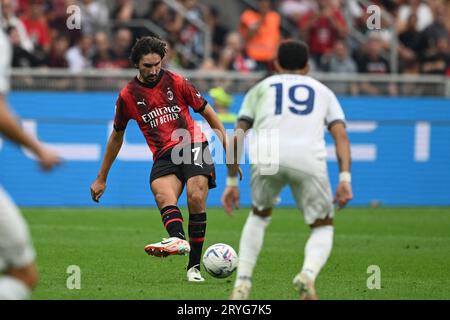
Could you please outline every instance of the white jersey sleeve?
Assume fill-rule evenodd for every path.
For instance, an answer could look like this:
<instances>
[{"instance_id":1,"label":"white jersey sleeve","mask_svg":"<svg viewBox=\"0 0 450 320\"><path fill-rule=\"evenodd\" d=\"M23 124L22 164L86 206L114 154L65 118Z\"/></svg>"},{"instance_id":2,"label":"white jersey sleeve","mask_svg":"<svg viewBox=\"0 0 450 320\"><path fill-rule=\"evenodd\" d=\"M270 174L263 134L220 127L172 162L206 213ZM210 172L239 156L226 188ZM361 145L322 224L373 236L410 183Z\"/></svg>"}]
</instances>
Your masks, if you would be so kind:
<instances>
[{"instance_id":1,"label":"white jersey sleeve","mask_svg":"<svg viewBox=\"0 0 450 320\"><path fill-rule=\"evenodd\" d=\"M8 38L4 32L0 28L0 95L4 95L8 93L10 88L10 73L12 53L10 44Z\"/></svg>"},{"instance_id":2,"label":"white jersey sleeve","mask_svg":"<svg viewBox=\"0 0 450 320\"><path fill-rule=\"evenodd\" d=\"M326 124L330 129L330 125L338 121L340 122L344 122L345 125L345 116L341 106L337 98L334 93L330 90L329 93L330 95L330 99L327 112L326 115Z\"/></svg>"},{"instance_id":3,"label":"white jersey sleeve","mask_svg":"<svg viewBox=\"0 0 450 320\"><path fill-rule=\"evenodd\" d=\"M257 115L257 108L260 104L260 100L262 96L261 91L261 82L255 86L245 95L241 108L239 112L238 119L248 121L251 125L255 119Z\"/></svg>"}]
</instances>

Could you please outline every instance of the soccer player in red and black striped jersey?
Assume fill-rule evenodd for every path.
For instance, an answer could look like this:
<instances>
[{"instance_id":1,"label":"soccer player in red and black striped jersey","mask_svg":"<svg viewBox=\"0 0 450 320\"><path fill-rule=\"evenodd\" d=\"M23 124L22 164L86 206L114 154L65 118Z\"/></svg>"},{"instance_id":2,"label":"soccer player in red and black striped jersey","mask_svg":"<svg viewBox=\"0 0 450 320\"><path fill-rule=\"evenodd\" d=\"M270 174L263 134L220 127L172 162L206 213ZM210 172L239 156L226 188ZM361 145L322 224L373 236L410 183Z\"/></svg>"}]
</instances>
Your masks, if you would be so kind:
<instances>
[{"instance_id":1,"label":"soccer player in red and black striped jersey","mask_svg":"<svg viewBox=\"0 0 450 320\"><path fill-rule=\"evenodd\" d=\"M222 140L224 149L226 145L225 130L213 109L190 82L178 74L162 69L161 64L166 52L166 43L155 37L145 37L138 40L132 49L131 60L140 73L122 89L117 100L114 124L114 129L111 134L98 176L91 186L91 194L94 201L98 202L105 190L108 173L122 145L125 130L130 119L135 120L143 134L153 154L154 162L150 177L150 186L161 214L162 220L170 238L146 246L145 251L150 255L162 257L174 254L189 254L189 259L187 276L189 281L199 282L204 280L200 273L200 262L206 229L206 202L208 190L215 187L215 170L206 137L191 116L189 106L196 112L201 114ZM189 221L188 228L189 242L187 242L183 228L183 218L177 203L185 185L187 189L187 198L189 213Z\"/></svg>"}]
</instances>

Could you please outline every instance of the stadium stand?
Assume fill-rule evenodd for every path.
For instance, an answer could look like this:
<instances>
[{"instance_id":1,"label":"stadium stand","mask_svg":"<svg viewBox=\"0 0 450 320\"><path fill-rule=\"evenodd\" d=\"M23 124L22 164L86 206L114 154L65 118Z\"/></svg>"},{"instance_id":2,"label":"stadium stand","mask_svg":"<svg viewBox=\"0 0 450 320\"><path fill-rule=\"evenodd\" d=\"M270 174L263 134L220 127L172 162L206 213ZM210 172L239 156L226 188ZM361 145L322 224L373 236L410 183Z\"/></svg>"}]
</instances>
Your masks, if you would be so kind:
<instances>
[{"instance_id":1,"label":"stadium stand","mask_svg":"<svg viewBox=\"0 0 450 320\"><path fill-rule=\"evenodd\" d=\"M121 0L112 1L96 0L35 0L31 1L1 0L4 23L3 27L7 30L14 48L13 70L13 88L20 90L29 89L106 90L116 89L122 82L107 81L99 83L94 79L116 77L125 79L131 74L128 53L135 39L147 35L157 34L168 42L170 51L165 63L172 68L185 70L201 89L206 90L208 81L221 82L228 90L242 92L259 79L272 71L269 55L266 61L259 61L252 48L255 38L246 39L245 25L260 14L263 6L269 6L275 20L271 27L263 26L251 32L263 32L261 39L272 38L274 44L283 39L292 37L302 39L309 43L313 57L312 70L318 78L333 87L338 94L357 95L430 95L449 96L450 59L449 30L450 1L444 0L419 1L415 0L395 0L375 1L359 0L339 1L282 0L274 1L235 0L224 3L208 0L167 0L163 1ZM82 18L81 29L68 30L65 26L68 15L66 9L69 4L79 5ZM367 25L372 11L367 9L374 4L381 10L380 29L370 30ZM78 81L60 81L74 76ZM102 69L101 76L93 70Z\"/></svg>"}]
</instances>

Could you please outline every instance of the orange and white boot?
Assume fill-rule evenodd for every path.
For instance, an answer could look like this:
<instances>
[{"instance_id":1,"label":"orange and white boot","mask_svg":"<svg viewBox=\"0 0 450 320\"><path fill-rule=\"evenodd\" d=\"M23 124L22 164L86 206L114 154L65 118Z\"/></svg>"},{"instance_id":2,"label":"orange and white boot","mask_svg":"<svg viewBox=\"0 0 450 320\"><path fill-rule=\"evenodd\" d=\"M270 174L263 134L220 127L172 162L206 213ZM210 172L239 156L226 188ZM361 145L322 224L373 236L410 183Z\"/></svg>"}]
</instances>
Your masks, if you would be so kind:
<instances>
[{"instance_id":1,"label":"orange and white boot","mask_svg":"<svg viewBox=\"0 0 450 320\"><path fill-rule=\"evenodd\" d=\"M160 242L155 243L147 245L144 249L148 255L159 257L166 257L170 255L187 255L190 251L190 246L188 241L175 237L165 238Z\"/></svg>"}]
</instances>

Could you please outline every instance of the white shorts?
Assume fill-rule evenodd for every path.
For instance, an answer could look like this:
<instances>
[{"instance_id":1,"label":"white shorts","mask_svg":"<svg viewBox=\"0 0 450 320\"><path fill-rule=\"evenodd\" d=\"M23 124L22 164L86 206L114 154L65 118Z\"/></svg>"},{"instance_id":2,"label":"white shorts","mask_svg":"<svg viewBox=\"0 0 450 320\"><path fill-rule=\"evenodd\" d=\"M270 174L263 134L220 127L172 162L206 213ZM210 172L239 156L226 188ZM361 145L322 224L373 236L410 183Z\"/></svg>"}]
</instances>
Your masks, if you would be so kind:
<instances>
[{"instance_id":1,"label":"white shorts","mask_svg":"<svg viewBox=\"0 0 450 320\"><path fill-rule=\"evenodd\" d=\"M271 208L277 203L278 197L280 192L284 186L289 185L297 206L303 212L305 224L312 225L317 219L334 218L334 210L330 185L329 180L327 176L314 176L301 171L285 167L280 167L278 173L274 175L261 175L258 167L254 165L252 168L251 184L252 190L252 198L253 206L260 210Z\"/></svg>"},{"instance_id":2,"label":"white shorts","mask_svg":"<svg viewBox=\"0 0 450 320\"><path fill-rule=\"evenodd\" d=\"M0 185L0 273L12 268L21 268L26 266L33 262L35 258L35 251L31 239L27 225L16 205Z\"/></svg>"}]
</instances>

